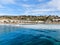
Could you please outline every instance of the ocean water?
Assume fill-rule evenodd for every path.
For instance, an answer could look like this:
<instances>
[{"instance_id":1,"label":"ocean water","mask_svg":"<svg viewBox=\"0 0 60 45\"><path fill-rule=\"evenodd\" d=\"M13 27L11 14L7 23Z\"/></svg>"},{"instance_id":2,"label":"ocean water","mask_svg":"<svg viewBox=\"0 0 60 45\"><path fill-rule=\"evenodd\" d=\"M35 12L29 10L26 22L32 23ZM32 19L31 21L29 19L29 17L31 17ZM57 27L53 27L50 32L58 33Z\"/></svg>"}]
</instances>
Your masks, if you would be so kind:
<instances>
[{"instance_id":1,"label":"ocean water","mask_svg":"<svg viewBox=\"0 0 60 45\"><path fill-rule=\"evenodd\" d=\"M43 28L35 29L36 27L35 28L26 28L26 27L28 27L27 25L26 27L25 26L23 27L24 26L20 27L20 26L11 26L9 25L8 27L7 25L0 25L0 45L60 45L60 29L58 29L58 27L55 27L54 29L51 29L50 28L48 29L48 28L44 28L42 29ZM55 28L57 28L56 30ZM31 26L31 25L30 26ZM33 27L33 26L32 26ZM41 27L41 26L40 27ZM47 26L48 27L48 26ZM25 28L24 28L25 27Z\"/></svg>"}]
</instances>

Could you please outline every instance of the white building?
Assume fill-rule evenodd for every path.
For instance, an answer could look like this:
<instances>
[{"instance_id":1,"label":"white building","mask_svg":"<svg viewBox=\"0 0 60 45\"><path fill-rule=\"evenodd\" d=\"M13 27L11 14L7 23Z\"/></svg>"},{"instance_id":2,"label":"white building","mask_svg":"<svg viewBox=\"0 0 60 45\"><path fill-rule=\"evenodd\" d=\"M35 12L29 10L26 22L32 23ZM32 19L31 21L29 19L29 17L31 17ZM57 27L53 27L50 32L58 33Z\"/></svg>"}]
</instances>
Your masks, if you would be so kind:
<instances>
[{"instance_id":1,"label":"white building","mask_svg":"<svg viewBox=\"0 0 60 45\"><path fill-rule=\"evenodd\" d=\"M60 19L53 19L53 22L60 22Z\"/></svg>"}]
</instances>

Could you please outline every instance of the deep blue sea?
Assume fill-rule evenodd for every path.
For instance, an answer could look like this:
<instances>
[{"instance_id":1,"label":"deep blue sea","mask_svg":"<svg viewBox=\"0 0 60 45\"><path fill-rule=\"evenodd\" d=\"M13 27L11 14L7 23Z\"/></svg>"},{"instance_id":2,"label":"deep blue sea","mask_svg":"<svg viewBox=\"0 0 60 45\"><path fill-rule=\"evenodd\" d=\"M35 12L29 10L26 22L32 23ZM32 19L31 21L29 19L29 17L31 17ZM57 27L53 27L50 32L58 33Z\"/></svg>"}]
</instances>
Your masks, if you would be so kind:
<instances>
[{"instance_id":1,"label":"deep blue sea","mask_svg":"<svg viewBox=\"0 0 60 45\"><path fill-rule=\"evenodd\" d=\"M36 29L26 28L13 26L9 26L3 25L5 26L1 25L0 28L0 45L60 45L60 30L58 29Z\"/></svg>"}]
</instances>

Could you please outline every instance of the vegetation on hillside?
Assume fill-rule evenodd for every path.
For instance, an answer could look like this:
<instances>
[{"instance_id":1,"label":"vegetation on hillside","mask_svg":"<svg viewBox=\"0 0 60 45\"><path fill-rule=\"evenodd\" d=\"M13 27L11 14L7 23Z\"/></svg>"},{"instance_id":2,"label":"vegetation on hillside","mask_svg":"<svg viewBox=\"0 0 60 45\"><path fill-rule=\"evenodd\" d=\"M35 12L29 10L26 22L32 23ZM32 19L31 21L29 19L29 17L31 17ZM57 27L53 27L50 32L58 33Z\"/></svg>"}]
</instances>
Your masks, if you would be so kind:
<instances>
[{"instance_id":1,"label":"vegetation on hillside","mask_svg":"<svg viewBox=\"0 0 60 45\"><path fill-rule=\"evenodd\" d=\"M56 16L50 16L52 15L48 16L27 16L23 15L25 16L0 16L0 19L9 19L20 20L26 20L37 21L41 21L39 20L44 21L46 21L48 19L52 20L54 18L60 18L60 17Z\"/></svg>"}]
</instances>

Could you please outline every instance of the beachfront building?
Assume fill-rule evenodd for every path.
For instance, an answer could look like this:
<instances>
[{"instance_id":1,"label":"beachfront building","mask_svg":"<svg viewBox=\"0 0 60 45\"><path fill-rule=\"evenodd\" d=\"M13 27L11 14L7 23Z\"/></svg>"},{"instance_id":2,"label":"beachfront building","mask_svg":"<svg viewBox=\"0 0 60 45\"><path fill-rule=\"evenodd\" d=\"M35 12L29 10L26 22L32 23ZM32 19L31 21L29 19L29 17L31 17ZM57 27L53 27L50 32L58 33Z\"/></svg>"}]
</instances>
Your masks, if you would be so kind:
<instances>
[{"instance_id":1,"label":"beachfront building","mask_svg":"<svg viewBox=\"0 0 60 45\"><path fill-rule=\"evenodd\" d=\"M53 22L60 22L60 19L53 19Z\"/></svg>"}]
</instances>

